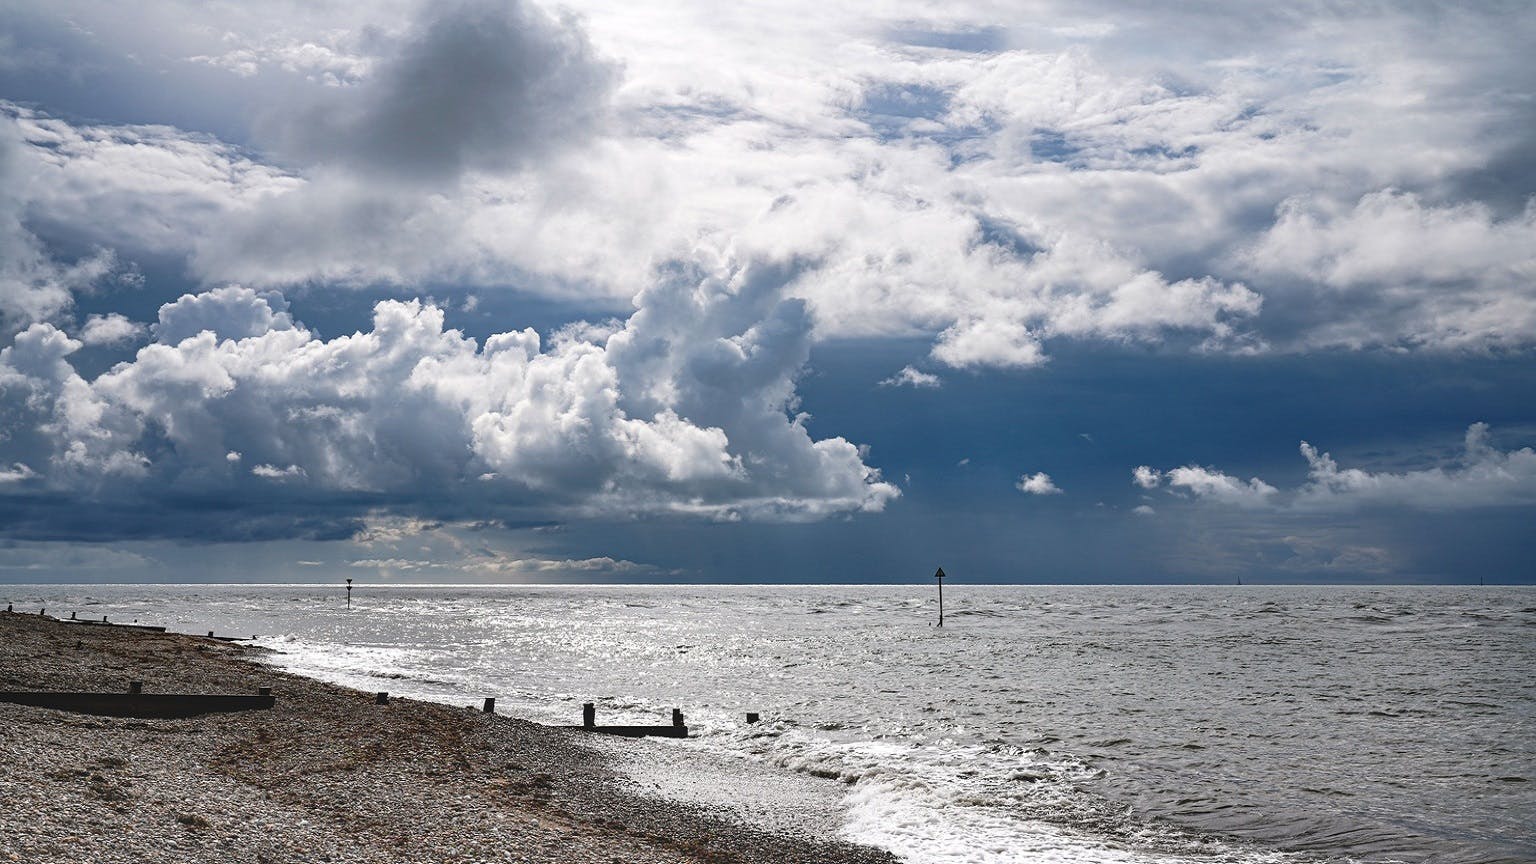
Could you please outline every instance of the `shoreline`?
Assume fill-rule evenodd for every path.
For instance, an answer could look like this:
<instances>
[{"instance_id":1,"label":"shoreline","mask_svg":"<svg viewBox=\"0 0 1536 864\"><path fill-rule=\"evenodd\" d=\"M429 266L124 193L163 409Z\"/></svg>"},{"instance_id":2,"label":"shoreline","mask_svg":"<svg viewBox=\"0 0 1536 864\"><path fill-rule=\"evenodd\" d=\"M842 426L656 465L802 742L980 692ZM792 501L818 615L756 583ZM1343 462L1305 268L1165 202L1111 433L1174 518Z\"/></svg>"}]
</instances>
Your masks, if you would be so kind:
<instances>
[{"instance_id":1,"label":"shoreline","mask_svg":"<svg viewBox=\"0 0 1536 864\"><path fill-rule=\"evenodd\" d=\"M0 702L0 859L76 862L213 860L259 864L286 862L740 862L744 864L896 864L891 853L813 834L826 820L744 820L751 809L689 804L660 787L650 796L619 772L610 743L585 740L587 733L401 697L376 706L373 695L280 670L259 660L260 648L181 634L67 624L33 614L0 612L0 690L126 692L130 680L144 681L145 693L252 693L269 686L277 699L273 709L179 719L112 718ZM744 790L758 784L758 767L744 764L735 780ZM667 756L682 768L689 754L670 752ZM664 763L650 777L664 781L669 771ZM714 765L717 778L736 769Z\"/></svg>"}]
</instances>

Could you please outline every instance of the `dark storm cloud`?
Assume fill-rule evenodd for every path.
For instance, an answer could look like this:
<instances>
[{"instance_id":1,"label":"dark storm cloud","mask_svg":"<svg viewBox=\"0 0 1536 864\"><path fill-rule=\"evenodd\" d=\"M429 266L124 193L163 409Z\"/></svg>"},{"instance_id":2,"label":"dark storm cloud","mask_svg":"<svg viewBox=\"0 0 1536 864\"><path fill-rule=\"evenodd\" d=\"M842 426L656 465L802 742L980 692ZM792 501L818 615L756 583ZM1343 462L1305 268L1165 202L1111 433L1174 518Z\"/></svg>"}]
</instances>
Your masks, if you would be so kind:
<instances>
[{"instance_id":1,"label":"dark storm cloud","mask_svg":"<svg viewBox=\"0 0 1536 864\"><path fill-rule=\"evenodd\" d=\"M374 74L355 86L336 89L297 114L269 116L267 129L283 152L299 159L414 180L443 180L466 170L508 170L582 137L601 121L617 69L596 56L577 20L553 17L526 3L465 2L430 8L416 26L379 59Z\"/></svg>"}]
</instances>

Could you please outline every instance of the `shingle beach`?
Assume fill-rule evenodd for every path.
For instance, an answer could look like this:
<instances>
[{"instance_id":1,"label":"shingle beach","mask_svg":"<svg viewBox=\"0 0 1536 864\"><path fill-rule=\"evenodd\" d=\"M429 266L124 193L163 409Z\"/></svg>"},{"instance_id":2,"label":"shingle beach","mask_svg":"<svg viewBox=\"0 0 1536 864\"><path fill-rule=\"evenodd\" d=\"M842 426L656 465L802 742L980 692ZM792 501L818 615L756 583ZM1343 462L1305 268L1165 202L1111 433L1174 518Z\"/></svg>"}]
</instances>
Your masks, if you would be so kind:
<instances>
[{"instance_id":1,"label":"shingle beach","mask_svg":"<svg viewBox=\"0 0 1536 864\"><path fill-rule=\"evenodd\" d=\"M403 698L376 705L372 695L273 670L259 662L259 649L193 636L71 624L32 614L0 613L0 690L125 692L130 681L143 681L145 693L253 693L270 686L277 700L273 709L172 719L114 718L0 703L0 862L250 862L576 862L733 862L894 864L890 854L833 840L824 820L808 819L809 830L769 830L722 809L645 797L615 769L611 743L592 742L584 733ZM670 758L689 758L683 742L671 744Z\"/></svg>"}]
</instances>

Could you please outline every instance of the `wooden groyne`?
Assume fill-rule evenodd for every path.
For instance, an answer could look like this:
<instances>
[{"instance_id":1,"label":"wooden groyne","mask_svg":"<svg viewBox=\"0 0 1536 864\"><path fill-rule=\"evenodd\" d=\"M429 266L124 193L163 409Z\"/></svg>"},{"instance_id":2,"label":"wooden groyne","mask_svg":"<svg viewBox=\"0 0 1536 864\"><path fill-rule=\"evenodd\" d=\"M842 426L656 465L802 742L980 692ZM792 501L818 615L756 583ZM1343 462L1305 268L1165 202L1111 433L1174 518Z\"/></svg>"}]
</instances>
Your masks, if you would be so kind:
<instances>
[{"instance_id":1,"label":"wooden groyne","mask_svg":"<svg viewBox=\"0 0 1536 864\"><path fill-rule=\"evenodd\" d=\"M141 718L184 718L208 714L271 709L276 703L268 688L262 688L258 695L194 694L143 694L141 682L132 682L128 693L63 692L53 691L0 691L0 702L4 702L94 715Z\"/></svg>"},{"instance_id":2,"label":"wooden groyne","mask_svg":"<svg viewBox=\"0 0 1536 864\"><path fill-rule=\"evenodd\" d=\"M679 709L672 709L672 725L596 725L596 712L594 703L583 703L583 723L579 726L565 727L584 731L626 737L655 737L688 738L688 729L684 721L683 712Z\"/></svg>"}]
</instances>

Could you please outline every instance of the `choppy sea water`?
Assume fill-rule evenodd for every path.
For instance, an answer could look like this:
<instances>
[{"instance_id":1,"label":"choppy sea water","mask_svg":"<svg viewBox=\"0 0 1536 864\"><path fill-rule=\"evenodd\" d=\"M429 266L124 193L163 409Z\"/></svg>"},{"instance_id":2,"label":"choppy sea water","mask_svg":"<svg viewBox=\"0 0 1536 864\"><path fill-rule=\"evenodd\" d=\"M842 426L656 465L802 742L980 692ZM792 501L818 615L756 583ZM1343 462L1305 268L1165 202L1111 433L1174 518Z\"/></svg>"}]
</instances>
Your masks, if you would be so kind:
<instances>
[{"instance_id":1,"label":"choppy sea water","mask_svg":"<svg viewBox=\"0 0 1536 864\"><path fill-rule=\"evenodd\" d=\"M1536 592L1534 588L978 586L948 585L944 628L935 628L933 586L359 586L348 610L340 587L328 585L0 586L18 608L162 623L182 631L258 636L283 668L359 687L464 704L494 695L504 711L544 722L578 723L581 702L597 702L600 722L667 723L670 707L682 707L699 740L656 745L709 748L844 782L843 836L889 848L910 862L1536 862ZM748 710L764 715L756 727L742 722Z\"/></svg>"}]
</instances>

